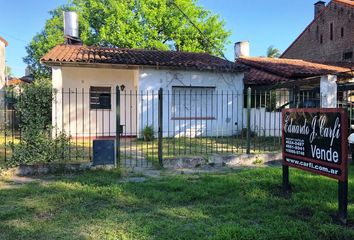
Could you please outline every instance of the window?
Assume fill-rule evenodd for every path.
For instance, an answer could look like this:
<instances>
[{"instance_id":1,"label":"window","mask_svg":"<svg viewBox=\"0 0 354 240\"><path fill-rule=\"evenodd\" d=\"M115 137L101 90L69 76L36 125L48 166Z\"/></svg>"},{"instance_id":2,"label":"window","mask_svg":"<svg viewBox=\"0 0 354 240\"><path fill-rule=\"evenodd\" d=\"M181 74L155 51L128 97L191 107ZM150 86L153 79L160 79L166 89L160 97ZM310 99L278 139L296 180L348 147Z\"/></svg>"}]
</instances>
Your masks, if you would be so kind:
<instances>
[{"instance_id":1,"label":"window","mask_svg":"<svg viewBox=\"0 0 354 240\"><path fill-rule=\"evenodd\" d=\"M316 40L319 40L319 27L317 24L316 29Z\"/></svg>"},{"instance_id":2,"label":"window","mask_svg":"<svg viewBox=\"0 0 354 240\"><path fill-rule=\"evenodd\" d=\"M215 87L179 87L175 86L177 87L172 87L172 119L176 120L185 119L203 120L216 119L216 107L217 97L215 91Z\"/></svg>"},{"instance_id":3,"label":"window","mask_svg":"<svg viewBox=\"0 0 354 240\"><path fill-rule=\"evenodd\" d=\"M321 33L320 40L320 44L324 43L323 42L323 35Z\"/></svg>"},{"instance_id":4,"label":"window","mask_svg":"<svg viewBox=\"0 0 354 240\"><path fill-rule=\"evenodd\" d=\"M343 54L343 59L345 60L349 60L353 59L353 52L351 51L352 52L347 52Z\"/></svg>"},{"instance_id":5,"label":"window","mask_svg":"<svg viewBox=\"0 0 354 240\"><path fill-rule=\"evenodd\" d=\"M341 36L343 39L344 35L344 27L342 27L341 30Z\"/></svg>"},{"instance_id":6,"label":"window","mask_svg":"<svg viewBox=\"0 0 354 240\"><path fill-rule=\"evenodd\" d=\"M330 40L333 40L333 23L330 23Z\"/></svg>"},{"instance_id":7,"label":"window","mask_svg":"<svg viewBox=\"0 0 354 240\"><path fill-rule=\"evenodd\" d=\"M90 109L111 109L111 87L90 87Z\"/></svg>"}]
</instances>

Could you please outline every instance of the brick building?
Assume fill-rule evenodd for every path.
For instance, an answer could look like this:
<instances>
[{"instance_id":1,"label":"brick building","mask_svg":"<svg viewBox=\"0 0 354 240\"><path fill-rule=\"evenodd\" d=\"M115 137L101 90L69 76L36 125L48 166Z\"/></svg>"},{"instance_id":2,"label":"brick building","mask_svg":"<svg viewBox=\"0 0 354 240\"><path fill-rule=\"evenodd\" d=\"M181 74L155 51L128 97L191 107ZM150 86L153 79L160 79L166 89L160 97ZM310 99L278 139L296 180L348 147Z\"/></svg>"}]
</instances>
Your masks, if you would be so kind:
<instances>
[{"instance_id":1,"label":"brick building","mask_svg":"<svg viewBox=\"0 0 354 240\"><path fill-rule=\"evenodd\" d=\"M280 58L301 59L311 61L332 63L341 62L341 63L346 62L353 66L354 60L354 0L333 0L327 4L322 1L315 3L315 10L314 19L291 45L285 51Z\"/></svg>"}]
</instances>

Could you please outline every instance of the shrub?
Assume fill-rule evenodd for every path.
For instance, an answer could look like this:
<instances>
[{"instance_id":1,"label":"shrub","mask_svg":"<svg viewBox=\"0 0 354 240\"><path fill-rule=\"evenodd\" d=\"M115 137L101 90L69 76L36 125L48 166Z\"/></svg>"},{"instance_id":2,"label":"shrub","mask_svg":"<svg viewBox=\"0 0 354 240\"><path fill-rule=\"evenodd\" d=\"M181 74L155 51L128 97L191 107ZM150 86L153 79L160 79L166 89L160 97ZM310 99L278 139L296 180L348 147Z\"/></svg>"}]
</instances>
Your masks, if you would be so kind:
<instances>
[{"instance_id":1,"label":"shrub","mask_svg":"<svg viewBox=\"0 0 354 240\"><path fill-rule=\"evenodd\" d=\"M9 165L15 166L21 164L28 164L48 162L53 162L58 161L64 158L65 159L68 154L70 145L69 144L69 138L65 134L61 134L55 138L50 137L50 136L43 132L43 133L32 135L34 138L30 141L27 139L23 139L21 143L17 144L11 144L13 151L13 155L9 163Z\"/></svg>"},{"instance_id":2,"label":"shrub","mask_svg":"<svg viewBox=\"0 0 354 240\"><path fill-rule=\"evenodd\" d=\"M152 141L154 138L154 130L152 126L147 125L143 130L143 136L145 141Z\"/></svg>"},{"instance_id":3,"label":"shrub","mask_svg":"<svg viewBox=\"0 0 354 240\"><path fill-rule=\"evenodd\" d=\"M246 138L247 136L247 128L243 128L240 133L239 136L243 137L241 138ZM256 132L252 131L251 129L250 132L250 137L252 138L257 136Z\"/></svg>"},{"instance_id":4,"label":"shrub","mask_svg":"<svg viewBox=\"0 0 354 240\"><path fill-rule=\"evenodd\" d=\"M53 96L51 82L45 79L43 80L36 80L31 84L27 84L20 93L15 108L17 113L20 117L21 142L17 144L12 143L11 146L13 149L13 155L9 165L17 165L23 163L50 162L58 160L65 156L69 146L69 138L64 133L60 133L58 136L54 137L52 135L51 117Z\"/></svg>"}]
</instances>

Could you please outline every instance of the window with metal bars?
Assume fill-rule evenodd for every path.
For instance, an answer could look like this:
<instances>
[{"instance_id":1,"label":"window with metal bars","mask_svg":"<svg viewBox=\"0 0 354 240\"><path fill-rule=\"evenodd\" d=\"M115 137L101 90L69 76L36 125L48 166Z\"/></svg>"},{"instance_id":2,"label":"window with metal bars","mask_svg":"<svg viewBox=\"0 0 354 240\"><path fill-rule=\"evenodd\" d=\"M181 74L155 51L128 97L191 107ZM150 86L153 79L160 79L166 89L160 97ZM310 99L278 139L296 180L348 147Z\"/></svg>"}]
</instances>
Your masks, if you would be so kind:
<instances>
[{"instance_id":1,"label":"window with metal bars","mask_svg":"<svg viewBox=\"0 0 354 240\"><path fill-rule=\"evenodd\" d=\"M202 119L216 119L216 102L218 97L214 87L194 87L172 87L172 119L176 120L183 119L189 119L193 120ZM219 96L219 102L222 97L226 98L226 94L223 96Z\"/></svg>"},{"instance_id":2,"label":"window with metal bars","mask_svg":"<svg viewBox=\"0 0 354 240\"><path fill-rule=\"evenodd\" d=\"M91 86L90 89L90 109L95 109L93 110L99 109L103 109L110 110L111 108L111 87L103 87Z\"/></svg>"}]
</instances>

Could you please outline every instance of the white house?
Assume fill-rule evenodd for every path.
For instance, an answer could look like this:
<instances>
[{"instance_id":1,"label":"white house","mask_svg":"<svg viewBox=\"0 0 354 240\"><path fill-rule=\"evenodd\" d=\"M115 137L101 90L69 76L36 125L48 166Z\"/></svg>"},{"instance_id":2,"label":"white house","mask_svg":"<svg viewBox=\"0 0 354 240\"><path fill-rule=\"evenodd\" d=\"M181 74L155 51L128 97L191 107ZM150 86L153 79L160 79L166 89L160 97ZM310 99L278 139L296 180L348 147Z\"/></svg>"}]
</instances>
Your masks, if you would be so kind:
<instances>
[{"instance_id":1,"label":"white house","mask_svg":"<svg viewBox=\"0 0 354 240\"><path fill-rule=\"evenodd\" d=\"M8 45L8 43L5 39L0 36L0 89L2 89L5 84L5 79L6 75L5 70L6 65L5 58L6 58L5 49Z\"/></svg>"},{"instance_id":2,"label":"white house","mask_svg":"<svg viewBox=\"0 0 354 240\"><path fill-rule=\"evenodd\" d=\"M78 45L65 44L57 46L40 59L42 63L52 68L52 75L53 87L57 92L53 106L53 124L58 131L64 131L75 137L102 137L115 136L116 128L116 85L120 90L120 121L123 126L123 135L130 136L139 135L144 127L151 126L157 131L158 89L163 88L163 113L164 136L177 137L175 136L226 135L235 134L243 128L243 77L247 67L204 53L195 53L168 51L140 50L113 48L93 47Z\"/></svg>"}]
</instances>

